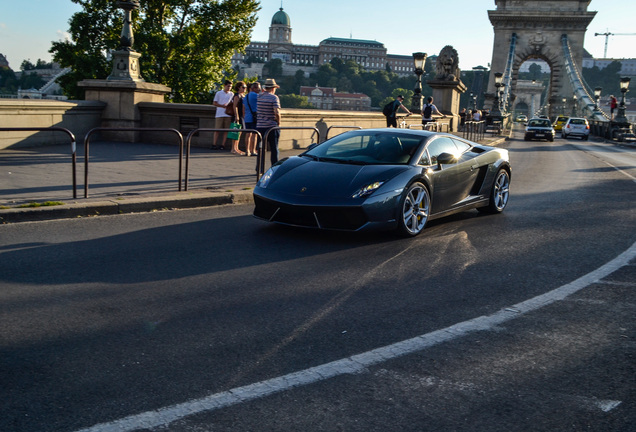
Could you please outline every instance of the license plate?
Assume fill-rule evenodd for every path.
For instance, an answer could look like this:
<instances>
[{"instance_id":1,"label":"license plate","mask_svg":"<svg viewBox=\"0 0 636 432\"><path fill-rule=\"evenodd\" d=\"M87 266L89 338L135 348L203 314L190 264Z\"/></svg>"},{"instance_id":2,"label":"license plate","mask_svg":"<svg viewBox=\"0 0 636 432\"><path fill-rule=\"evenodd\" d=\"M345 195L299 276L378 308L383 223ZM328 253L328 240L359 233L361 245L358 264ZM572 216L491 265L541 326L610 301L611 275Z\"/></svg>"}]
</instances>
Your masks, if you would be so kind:
<instances>
[{"instance_id":1,"label":"license plate","mask_svg":"<svg viewBox=\"0 0 636 432\"><path fill-rule=\"evenodd\" d=\"M538 137L543 137L546 135L543 133L536 133L535 136Z\"/></svg>"}]
</instances>

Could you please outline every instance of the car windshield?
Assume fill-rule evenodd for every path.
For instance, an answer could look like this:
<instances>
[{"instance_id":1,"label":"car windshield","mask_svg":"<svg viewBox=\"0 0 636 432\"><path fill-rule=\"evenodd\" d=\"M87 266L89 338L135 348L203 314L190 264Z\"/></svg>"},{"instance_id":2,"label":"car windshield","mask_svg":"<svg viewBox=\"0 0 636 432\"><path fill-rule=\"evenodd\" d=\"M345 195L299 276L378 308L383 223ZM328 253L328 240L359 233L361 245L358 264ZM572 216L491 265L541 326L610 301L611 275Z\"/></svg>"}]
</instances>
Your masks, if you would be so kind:
<instances>
[{"instance_id":1,"label":"car windshield","mask_svg":"<svg viewBox=\"0 0 636 432\"><path fill-rule=\"evenodd\" d=\"M420 135L408 134L391 131L375 131L354 131L341 134L309 150L301 155L316 160L339 163L370 164L408 164L411 158L427 138Z\"/></svg>"},{"instance_id":2,"label":"car windshield","mask_svg":"<svg viewBox=\"0 0 636 432\"><path fill-rule=\"evenodd\" d=\"M551 122L550 124L549 120L543 119L532 119L528 124L528 126L539 127L551 127Z\"/></svg>"}]
</instances>

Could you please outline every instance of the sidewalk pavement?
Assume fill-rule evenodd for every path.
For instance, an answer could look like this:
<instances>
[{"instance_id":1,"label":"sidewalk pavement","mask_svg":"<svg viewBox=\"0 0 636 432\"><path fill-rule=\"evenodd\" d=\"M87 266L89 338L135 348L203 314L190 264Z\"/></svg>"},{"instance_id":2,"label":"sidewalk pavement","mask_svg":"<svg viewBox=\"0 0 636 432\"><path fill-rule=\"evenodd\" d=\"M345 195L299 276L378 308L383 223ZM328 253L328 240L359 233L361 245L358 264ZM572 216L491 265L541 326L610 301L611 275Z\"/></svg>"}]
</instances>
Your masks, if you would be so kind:
<instances>
[{"instance_id":1,"label":"sidewalk pavement","mask_svg":"<svg viewBox=\"0 0 636 432\"><path fill-rule=\"evenodd\" d=\"M71 144L0 150L0 223L7 223L151 211L163 209L189 208L252 202L252 191L256 183L256 157L238 156L229 152L199 148L191 148L188 166L187 191L185 180L185 153L181 164L182 170L181 192L179 189L179 149L175 146L144 143L94 142L89 148L88 188L85 188L85 160L83 146L77 146L76 165L76 198L73 197L73 173ZM486 136L482 143L493 145L503 142L506 138ZM300 154L303 149L281 151L280 158ZM269 152L266 156L266 167L269 167ZM48 202L56 205L41 205Z\"/></svg>"}]
</instances>

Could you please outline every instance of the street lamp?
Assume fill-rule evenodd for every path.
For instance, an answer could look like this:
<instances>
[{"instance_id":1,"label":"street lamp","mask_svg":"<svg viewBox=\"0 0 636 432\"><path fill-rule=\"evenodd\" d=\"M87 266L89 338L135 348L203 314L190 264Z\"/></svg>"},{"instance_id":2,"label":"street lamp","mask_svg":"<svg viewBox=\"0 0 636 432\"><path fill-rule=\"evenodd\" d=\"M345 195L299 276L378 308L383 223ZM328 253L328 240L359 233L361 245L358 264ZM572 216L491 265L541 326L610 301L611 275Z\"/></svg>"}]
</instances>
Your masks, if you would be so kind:
<instances>
[{"instance_id":1,"label":"street lamp","mask_svg":"<svg viewBox=\"0 0 636 432\"><path fill-rule=\"evenodd\" d=\"M595 111L599 111L599 100L602 92L602 88L600 87L596 87L594 90L595 105L594 110Z\"/></svg>"},{"instance_id":2,"label":"street lamp","mask_svg":"<svg viewBox=\"0 0 636 432\"><path fill-rule=\"evenodd\" d=\"M572 116L575 117L577 113L577 96L575 95L573 95Z\"/></svg>"},{"instance_id":3,"label":"street lamp","mask_svg":"<svg viewBox=\"0 0 636 432\"><path fill-rule=\"evenodd\" d=\"M565 115L566 105L566 101L567 101L565 97L563 98L562 99L562 111L563 115Z\"/></svg>"},{"instance_id":4,"label":"street lamp","mask_svg":"<svg viewBox=\"0 0 636 432\"><path fill-rule=\"evenodd\" d=\"M124 10L124 19L122 31L120 37L120 49L127 50L132 50L134 39L131 21L131 14L132 10L138 9L140 6L138 0L121 0L123 1L118 1L117 6Z\"/></svg>"},{"instance_id":5,"label":"street lamp","mask_svg":"<svg viewBox=\"0 0 636 432\"><path fill-rule=\"evenodd\" d=\"M412 53L414 62L414 72L417 76L417 80L412 99L412 106L411 111L415 113L421 113L422 111L423 102L422 87L421 78L424 72L424 65L428 54L420 52Z\"/></svg>"},{"instance_id":6,"label":"street lamp","mask_svg":"<svg viewBox=\"0 0 636 432\"><path fill-rule=\"evenodd\" d=\"M500 99L499 94L503 79L503 74L497 71L494 75L495 95L495 99L491 113L491 117L501 117L500 104Z\"/></svg>"},{"instance_id":7,"label":"street lamp","mask_svg":"<svg viewBox=\"0 0 636 432\"><path fill-rule=\"evenodd\" d=\"M628 121L625 115L626 108L625 107L625 96L628 91L630 81L630 77L622 77L620 80L620 90L622 94L621 101L619 106L617 115L614 122L618 123L627 124Z\"/></svg>"}]
</instances>

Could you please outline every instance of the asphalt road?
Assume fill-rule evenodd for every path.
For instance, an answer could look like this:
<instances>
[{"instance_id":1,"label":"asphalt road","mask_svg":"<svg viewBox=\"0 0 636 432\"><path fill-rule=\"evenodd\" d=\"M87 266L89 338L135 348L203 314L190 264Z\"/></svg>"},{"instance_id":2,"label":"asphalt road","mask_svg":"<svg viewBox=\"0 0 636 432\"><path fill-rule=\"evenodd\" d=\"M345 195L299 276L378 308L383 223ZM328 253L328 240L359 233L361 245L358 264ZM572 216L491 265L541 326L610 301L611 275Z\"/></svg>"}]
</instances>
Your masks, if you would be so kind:
<instances>
[{"instance_id":1,"label":"asphalt road","mask_svg":"<svg viewBox=\"0 0 636 432\"><path fill-rule=\"evenodd\" d=\"M566 430L629 431L636 423L635 362L636 270L633 245L636 241L636 158L633 151L599 144L570 141L526 142L516 139L508 142L513 166L511 200L503 215L485 215L472 211L435 221L416 239L398 239L389 234L348 235L275 227L251 218L251 205L27 223L0 226L0 430L20 432L138 430L169 431L349 431L426 430L455 431ZM563 288L581 278L588 283L571 295L524 313L516 304ZM585 276L622 256L632 264L618 263L597 280ZM456 323L478 323L482 326L465 333ZM341 360L361 354L360 368Z\"/></svg>"}]
</instances>

